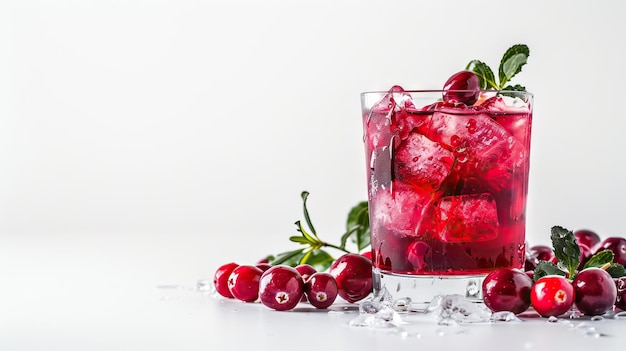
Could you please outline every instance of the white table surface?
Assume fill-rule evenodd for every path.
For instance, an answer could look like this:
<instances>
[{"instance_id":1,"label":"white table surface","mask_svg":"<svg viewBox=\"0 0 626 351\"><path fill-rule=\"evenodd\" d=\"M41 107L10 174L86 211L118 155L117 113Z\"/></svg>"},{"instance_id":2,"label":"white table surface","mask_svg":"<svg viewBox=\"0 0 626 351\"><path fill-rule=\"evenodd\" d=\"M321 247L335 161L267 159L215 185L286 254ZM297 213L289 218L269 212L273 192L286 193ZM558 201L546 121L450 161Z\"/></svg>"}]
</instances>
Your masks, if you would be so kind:
<instances>
[{"instance_id":1,"label":"white table surface","mask_svg":"<svg viewBox=\"0 0 626 351\"><path fill-rule=\"evenodd\" d=\"M548 323L545 318L531 318L518 323L440 326L430 319L424 319L404 326L406 335L390 330L376 330L348 326L349 321L357 315L356 306L338 302L333 306L334 312L315 310L301 303L296 310L285 312L272 311L259 303L245 303L201 293L195 290L195 280L164 281L150 274L149 266L157 261L141 261L148 256L139 255L131 261L133 251L117 251L117 257L109 252L98 256L96 247L83 246L83 253L72 256L56 247L49 246L32 252L6 253L13 265L2 267L9 283L2 286L0 302L0 350L244 350L433 350L437 349L504 350L620 350L626 342L626 320L575 320L570 323ZM580 323L593 327L602 337L587 336ZM80 259L82 264L73 264Z\"/></svg>"}]
</instances>

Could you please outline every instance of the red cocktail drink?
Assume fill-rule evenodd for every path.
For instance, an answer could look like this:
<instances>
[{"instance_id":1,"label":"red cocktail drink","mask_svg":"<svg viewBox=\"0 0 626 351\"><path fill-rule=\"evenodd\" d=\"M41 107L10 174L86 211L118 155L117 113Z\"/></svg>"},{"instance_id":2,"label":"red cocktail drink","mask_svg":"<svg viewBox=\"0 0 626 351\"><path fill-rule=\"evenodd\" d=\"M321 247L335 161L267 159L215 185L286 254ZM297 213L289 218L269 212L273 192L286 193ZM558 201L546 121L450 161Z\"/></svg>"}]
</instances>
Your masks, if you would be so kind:
<instances>
[{"instance_id":1,"label":"red cocktail drink","mask_svg":"<svg viewBox=\"0 0 626 351\"><path fill-rule=\"evenodd\" d=\"M417 277L455 277L482 276L497 268L504 267L522 268L525 256L525 214L528 183L532 109L532 94L525 92L481 91L478 100L470 104L442 99L444 91L405 91L397 86L386 92L362 93L364 140L367 164L368 195L373 261L376 274L406 278Z\"/></svg>"}]
</instances>

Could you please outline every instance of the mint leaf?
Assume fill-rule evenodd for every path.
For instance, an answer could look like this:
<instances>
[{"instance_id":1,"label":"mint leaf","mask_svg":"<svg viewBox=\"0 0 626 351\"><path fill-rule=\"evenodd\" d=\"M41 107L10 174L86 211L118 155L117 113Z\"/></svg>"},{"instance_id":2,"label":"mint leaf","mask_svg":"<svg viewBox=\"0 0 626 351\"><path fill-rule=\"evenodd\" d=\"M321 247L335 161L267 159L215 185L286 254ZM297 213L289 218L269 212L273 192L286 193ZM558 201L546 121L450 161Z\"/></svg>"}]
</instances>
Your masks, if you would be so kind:
<instances>
[{"instance_id":1,"label":"mint leaf","mask_svg":"<svg viewBox=\"0 0 626 351\"><path fill-rule=\"evenodd\" d=\"M502 90L513 91L526 91L526 89L524 86L517 84L515 85L509 85L505 86Z\"/></svg>"},{"instance_id":2,"label":"mint leaf","mask_svg":"<svg viewBox=\"0 0 626 351\"><path fill-rule=\"evenodd\" d=\"M583 269L585 269L591 267L601 267L608 263L613 263L614 255L614 253L610 250L604 250L595 254L587 261L583 267Z\"/></svg>"},{"instance_id":3,"label":"mint leaf","mask_svg":"<svg viewBox=\"0 0 626 351\"><path fill-rule=\"evenodd\" d=\"M529 55L529 47L523 44L518 44L512 46L506 51L501 60L499 68L499 76L500 86L504 86L504 84L510 80L518 73L522 70L522 68L527 62Z\"/></svg>"},{"instance_id":4,"label":"mint leaf","mask_svg":"<svg viewBox=\"0 0 626 351\"><path fill-rule=\"evenodd\" d=\"M480 83L481 89L487 89L494 88L492 89L501 90L495 80L494 74L490 67L486 64L481 61L477 60L472 60L467 64L466 69L474 72L478 76Z\"/></svg>"},{"instance_id":5,"label":"mint leaf","mask_svg":"<svg viewBox=\"0 0 626 351\"><path fill-rule=\"evenodd\" d=\"M350 237L357 246L357 250L359 251L370 245L370 233L369 220L368 205L367 201L362 201L352 208L349 213L346 225L347 232L342 237L342 247L345 248L345 244L348 237Z\"/></svg>"},{"instance_id":6,"label":"mint leaf","mask_svg":"<svg viewBox=\"0 0 626 351\"><path fill-rule=\"evenodd\" d=\"M559 226L554 226L551 230L551 237L553 249L558 262L568 270L570 279L573 279L577 268L580 262L580 250L573 232Z\"/></svg>"},{"instance_id":7,"label":"mint leaf","mask_svg":"<svg viewBox=\"0 0 626 351\"><path fill-rule=\"evenodd\" d=\"M619 278L625 276L626 276L626 268L622 265L618 263L612 263L606 270L611 276L613 278Z\"/></svg>"},{"instance_id":8,"label":"mint leaf","mask_svg":"<svg viewBox=\"0 0 626 351\"><path fill-rule=\"evenodd\" d=\"M542 260L538 262L537 266L534 271L533 281L536 281L544 276L551 275L558 275L565 276L565 272L558 268L558 266L551 262Z\"/></svg>"}]
</instances>

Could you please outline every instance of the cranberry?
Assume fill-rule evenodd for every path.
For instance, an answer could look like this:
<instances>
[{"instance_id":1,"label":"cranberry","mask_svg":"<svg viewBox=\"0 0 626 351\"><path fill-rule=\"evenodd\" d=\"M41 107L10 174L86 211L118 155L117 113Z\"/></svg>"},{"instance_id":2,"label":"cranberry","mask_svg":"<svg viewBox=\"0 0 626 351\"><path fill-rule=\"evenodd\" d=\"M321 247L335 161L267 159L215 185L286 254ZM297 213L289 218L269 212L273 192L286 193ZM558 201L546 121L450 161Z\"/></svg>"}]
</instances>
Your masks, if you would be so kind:
<instances>
[{"instance_id":1,"label":"cranberry","mask_svg":"<svg viewBox=\"0 0 626 351\"><path fill-rule=\"evenodd\" d=\"M269 263L270 259L271 256L266 256L266 257L261 259L256 263L259 264L264 264Z\"/></svg>"},{"instance_id":2,"label":"cranberry","mask_svg":"<svg viewBox=\"0 0 626 351\"><path fill-rule=\"evenodd\" d=\"M533 285L533 281L526 273L516 269L503 268L490 272L484 280L482 286L484 303L492 312L509 311L518 314L523 312L529 308L530 304L530 292Z\"/></svg>"},{"instance_id":3,"label":"cranberry","mask_svg":"<svg viewBox=\"0 0 626 351\"><path fill-rule=\"evenodd\" d=\"M362 255L362 256L367 258L371 260L370 261L372 260L372 251L370 250L371 251L366 251L360 254Z\"/></svg>"},{"instance_id":4,"label":"cranberry","mask_svg":"<svg viewBox=\"0 0 626 351\"><path fill-rule=\"evenodd\" d=\"M526 270L525 273L531 280L532 281L534 281L534 271L532 270Z\"/></svg>"},{"instance_id":5,"label":"cranberry","mask_svg":"<svg viewBox=\"0 0 626 351\"><path fill-rule=\"evenodd\" d=\"M557 263L557 259L551 247L544 245L537 245L530 247L529 252L530 256L538 260L549 261L547 262Z\"/></svg>"},{"instance_id":6,"label":"cranberry","mask_svg":"<svg viewBox=\"0 0 626 351\"><path fill-rule=\"evenodd\" d=\"M234 298L247 302L252 302L257 301L259 289L259 281L263 271L258 267L250 265L240 265L231 272L228 281L228 287Z\"/></svg>"},{"instance_id":7,"label":"cranberry","mask_svg":"<svg viewBox=\"0 0 626 351\"><path fill-rule=\"evenodd\" d=\"M259 288L259 296L262 303L266 306L275 310L281 311L290 310L294 308L299 303L304 292L304 283L301 275L295 268L284 265L277 265L265 271L261 277Z\"/></svg>"},{"instance_id":8,"label":"cranberry","mask_svg":"<svg viewBox=\"0 0 626 351\"><path fill-rule=\"evenodd\" d=\"M267 270L273 266L268 263L258 263L257 262L256 267L262 270L263 272Z\"/></svg>"},{"instance_id":9,"label":"cranberry","mask_svg":"<svg viewBox=\"0 0 626 351\"><path fill-rule=\"evenodd\" d=\"M626 277L615 278L614 281L616 288L617 293L616 296L615 307L616 307L622 310L626 310Z\"/></svg>"},{"instance_id":10,"label":"cranberry","mask_svg":"<svg viewBox=\"0 0 626 351\"><path fill-rule=\"evenodd\" d=\"M474 72L468 70L464 70L454 74L448 79L444 85L443 99L445 102L450 101L456 101L464 103L468 105L473 105L478 99L480 95L480 80Z\"/></svg>"},{"instance_id":11,"label":"cranberry","mask_svg":"<svg viewBox=\"0 0 626 351\"><path fill-rule=\"evenodd\" d=\"M311 275L317 272L317 270L312 266L308 264L300 264L295 267L295 269L299 272L302 277L303 281L306 282Z\"/></svg>"},{"instance_id":12,"label":"cranberry","mask_svg":"<svg viewBox=\"0 0 626 351\"><path fill-rule=\"evenodd\" d=\"M339 296L348 302L353 303L361 300L368 296L372 290L372 262L366 258L358 254L348 253L338 258L331 266L329 272L337 281L339 291L338 292Z\"/></svg>"},{"instance_id":13,"label":"cranberry","mask_svg":"<svg viewBox=\"0 0 626 351\"><path fill-rule=\"evenodd\" d=\"M531 303L535 310L541 315L545 317L562 315L570 309L574 303L575 299L575 293L573 285L565 277L556 275L549 275L538 279L533 286L530 293Z\"/></svg>"},{"instance_id":14,"label":"cranberry","mask_svg":"<svg viewBox=\"0 0 626 351\"><path fill-rule=\"evenodd\" d=\"M617 290L614 282L609 273L599 268L589 268L580 272L573 281L575 293L575 303L577 308L585 315L601 315L610 310L616 302Z\"/></svg>"},{"instance_id":15,"label":"cranberry","mask_svg":"<svg viewBox=\"0 0 626 351\"><path fill-rule=\"evenodd\" d=\"M295 269L301 274L304 284L308 280L311 275L317 272L317 270L312 266L308 264L300 264L295 267ZM301 302L307 302L307 295L305 294L304 293L301 299Z\"/></svg>"},{"instance_id":16,"label":"cranberry","mask_svg":"<svg viewBox=\"0 0 626 351\"><path fill-rule=\"evenodd\" d=\"M621 237L610 237L603 240L596 248L596 253L608 249L614 252L614 262L619 264L626 265L626 239Z\"/></svg>"},{"instance_id":17,"label":"cranberry","mask_svg":"<svg viewBox=\"0 0 626 351\"><path fill-rule=\"evenodd\" d=\"M580 261L579 265L577 269L580 270L584 267L585 263L593 256L593 252L591 248L585 244L579 243L578 244L580 251Z\"/></svg>"},{"instance_id":18,"label":"cranberry","mask_svg":"<svg viewBox=\"0 0 626 351\"><path fill-rule=\"evenodd\" d=\"M305 284L304 290L310 304L319 309L325 309L332 305L338 294L338 286L336 280L331 274L323 272L318 272L313 274L312 274Z\"/></svg>"},{"instance_id":19,"label":"cranberry","mask_svg":"<svg viewBox=\"0 0 626 351\"><path fill-rule=\"evenodd\" d=\"M229 289L228 284L228 280L230 275L235 268L239 266L238 264L232 262L223 265L218 268L214 274L213 283L216 290L221 296L228 298L233 298L233 296Z\"/></svg>"},{"instance_id":20,"label":"cranberry","mask_svg":"<svg viewBox=\"0 0 626 351\"><path fill-rule=\"evenodd\" d=\"M537 266L538 262L539 261L533 258L528 255L526 255L524 265L524 270L527 271L534 271L534 270Z\"/></svg>"},{"instance_id":21,"label":"cranberry","mask_svg":"<svg viewBox=\"0 0 626 351\"><path fill-rule=\"evenodd\" d=\"M594 248L598 244L599 244L601 240L600 236L596 233L590 230L585 229L582 229L574 231L574 235L576 239L578 244L586 245L589 248Z\"/></svg>"}]
</instances>

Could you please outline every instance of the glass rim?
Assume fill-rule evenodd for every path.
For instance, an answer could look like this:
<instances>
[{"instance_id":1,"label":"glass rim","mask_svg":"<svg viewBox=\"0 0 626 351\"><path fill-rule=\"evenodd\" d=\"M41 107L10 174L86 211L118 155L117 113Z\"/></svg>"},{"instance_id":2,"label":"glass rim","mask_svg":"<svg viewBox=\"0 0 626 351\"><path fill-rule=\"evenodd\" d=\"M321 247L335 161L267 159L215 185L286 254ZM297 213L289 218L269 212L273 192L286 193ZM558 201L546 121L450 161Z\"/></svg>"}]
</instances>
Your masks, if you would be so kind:
<instances>
[{"instance_id":1,"label":"glass rim","mask_svg":"<svg viewBox=\"0 0 626 351\"><path fill-rule=\"evenodd\" d=\"M378 95L392 93L399 93L397 94L408 93L410 94L415 93L442 93L446 92L461 93L472 93L477 91L475 90L441 89L418 89L416 90L404 90L395 92L388 90L381 90L365 91L360 93L361 96L376 94ZM522 95L535 96L532 92L527 91L509 90L500 90L486 89L484 90L479 90L479 93L504 94L518 94Z\"/></svg>"}]
</instances>

